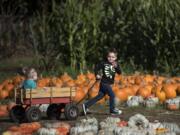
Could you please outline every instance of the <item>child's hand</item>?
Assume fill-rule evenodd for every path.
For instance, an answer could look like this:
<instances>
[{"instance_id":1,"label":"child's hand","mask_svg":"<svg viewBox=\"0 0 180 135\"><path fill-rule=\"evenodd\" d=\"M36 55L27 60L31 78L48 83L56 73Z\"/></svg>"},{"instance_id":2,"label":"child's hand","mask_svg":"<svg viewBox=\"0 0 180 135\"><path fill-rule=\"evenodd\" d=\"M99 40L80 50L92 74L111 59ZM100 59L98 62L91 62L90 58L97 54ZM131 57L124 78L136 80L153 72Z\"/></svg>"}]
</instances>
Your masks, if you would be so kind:
<instances>
[{"instance_id":1,"label":"child's hand","mask_svg":"<svg viewBox=\"0 0 180 135\"><path fill-rule=\"evenodd\" d=\"M102 78L101 77L100 75L96 75L96 79L98 80Z\"/></svg>"},{"instance_id":2,"label":"child's hand","mask_svg":"<svg viewBox=\"0 0 180 135\"><path fill-rule=\"evenodd\" d=\"M115 60L112 64L115 69L117 66L117 62Z\"/></svg>"}]
</instances>

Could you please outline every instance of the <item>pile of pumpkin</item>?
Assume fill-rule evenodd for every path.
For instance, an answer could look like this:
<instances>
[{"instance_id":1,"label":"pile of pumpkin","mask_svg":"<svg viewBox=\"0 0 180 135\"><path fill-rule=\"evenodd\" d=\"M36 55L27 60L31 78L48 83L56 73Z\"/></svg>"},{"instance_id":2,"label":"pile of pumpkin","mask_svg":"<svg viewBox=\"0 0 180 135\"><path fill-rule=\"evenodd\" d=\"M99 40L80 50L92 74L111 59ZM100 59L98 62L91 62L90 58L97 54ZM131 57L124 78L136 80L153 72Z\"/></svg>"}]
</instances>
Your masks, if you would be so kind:
<instances>
[{"instance_id":1,"label":"pile of pumpkin","mask_svg":"<svg viewBox=\"0 0 180 135\"><path fill-rule=\"evenodd\" d=\"M7 130L2 133L2 135L30 135L34 134L39 135L68 135L70 131L70 126L71 128L70 124L63 122L46 123L42 124L38 122L33 122L31 123L24 123L17 125L9 127Z\"/></svg>"},{"instance_id":2,"label":"pile of pumpkin","mask_svg":"<svg viewBox=\"0 0 180 135\"><path fill-rule=\"evenodd\" d=\"M99 122L96 118L92 117L88 117L84 119L79 119L74 126L72 126L68 123L55 121L51 122L41 123L39 122L25 123L14 125L6 129L7 130L2 133L2 135L107 135L131 135L129 134L138 135L158 135L156 134L163 135L174 135L180 133L180 129L178 125L174 123L168 123L164 122L162 123L158 121L150 122L144 115L140 114L136 114L132 116L131 116L128 121L121 120L119 117L108 117Z\"/></svg>"},{"instance_id":3,"label":"pile of pumpkin","mask_svg":"<svg viewBox=\"0 0 180 135\"><path fill-rule=\"evenodd\" d=\"M130 120L125 121L121 119L118 117L108 117L99 122L96 118L87 117L86 119L82 119L75 124L75 126L70 129L70 135L175 135L179 133L180 133L180 129L178 125L174 123L160 122L157 120L153 121L155 122L150 122L144 115L140 114L135 114L128 119Z\"/></svg>"},{"instance_id":4,"label":"pile of pumpkin","mask_svg":"<svg viewBox=\"0 0 180 135\"><path fill-rule=\"evenodd\" d=\"M12 107L16 105L14 102L10 102L7 104L0 104L0 117L4 117L9 115L9 111L10 111Z\"/></svg>"},{"instance_id":5,"label":"pile of pumpkin","mask_svg":"<svg viewBox=\"0 0 180 135\"><path fill-rule=\"evenodd\" d=\"M143 98L147 98L152 95L158 97L161 103L165 102L166 99L170 99L175 98L179 93L180 95L180 77L173 77L169 78L161 76L147 74L143 75L139 74L136 74L132 75L116 75L114 84L112 87L114 92L116 96L119 100L120 102L125 101L127 101L128 97L131 96L139 95L143 97ZM44 87L49 87L53 86L60 87L76 87L76 95L73 99L74 101L78 101L82 99L86 94L88 90L93 84L95 81L95 77L93 73L89 72L85 73L87 74L79 74L76 79L74 79L66 73L58 77L49 77L39 78L37 82L37 86L41 88ZM13 97L13 89L19 85L24 79L24 77L18 75L18 76L13 77L4 81L0 84L0 100L9 97ZM99 90L99 83L96 83L96 84L92 89L89 94L89 98L91 98L97 95ZM110 97L106 96L101 100L100 99L99 103L103 103Z\"/></svg>"}]
</instances>

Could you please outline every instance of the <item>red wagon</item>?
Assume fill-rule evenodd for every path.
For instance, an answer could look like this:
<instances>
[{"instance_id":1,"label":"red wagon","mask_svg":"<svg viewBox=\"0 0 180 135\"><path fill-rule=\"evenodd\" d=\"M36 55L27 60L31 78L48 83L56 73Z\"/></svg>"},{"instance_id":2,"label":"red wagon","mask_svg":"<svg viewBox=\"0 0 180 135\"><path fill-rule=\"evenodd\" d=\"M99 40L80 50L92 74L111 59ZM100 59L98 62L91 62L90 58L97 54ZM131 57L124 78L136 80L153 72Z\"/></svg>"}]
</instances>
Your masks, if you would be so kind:
<instances>
[{"instance_id":1,"label":"red wagon","mask_svg":"<svg viewBox=\"0 0 180 135\"><path fill-rule=\"evenodd\" d=\"M76 89L73 86L72 88L68 87L59 88L57 87L48 87L44 88L40 88L29 90L19 89L15 89L14 92L14 99L17 105L13 107L10 111L10 118L15 122L20 122L26 120L29 122L39 121L41 119L42 113L39 108L42 104L49 104L46 113L49 119L59 119L61 115L61 113L64 113L65 118L68 120L73 120L77 118L79 113L78 107L74 102L73 104L72 97L76 95L75 94Z\"/></svg>"}]
</instances>

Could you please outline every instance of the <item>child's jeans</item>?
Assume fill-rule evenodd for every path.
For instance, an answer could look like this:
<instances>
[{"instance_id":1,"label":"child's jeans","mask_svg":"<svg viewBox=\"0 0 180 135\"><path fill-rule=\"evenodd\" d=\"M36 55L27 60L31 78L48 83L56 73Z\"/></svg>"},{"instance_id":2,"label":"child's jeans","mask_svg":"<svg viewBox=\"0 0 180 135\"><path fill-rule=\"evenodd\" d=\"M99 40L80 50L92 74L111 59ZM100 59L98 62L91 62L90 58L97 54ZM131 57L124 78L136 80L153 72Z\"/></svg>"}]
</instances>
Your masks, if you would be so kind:
<instances>
[{"instance_id":1,"label":"child's jeans","mask_svg":"<svg viewBox=\"0 0 180 135\"><path fill-rule=\"evenodd\" d=\"M111 113L114 109L114 103L115 105L114 100L115 96L113 91L112 90L111 86L108 84L102 83L101 81L100 85L100 89L99 92L97 96L91 99L85 103L85 107L88 108L104 97L107 93L108 94L110 98L109 99L110 107L110 111Z\"/></svg>"}]
</instances>

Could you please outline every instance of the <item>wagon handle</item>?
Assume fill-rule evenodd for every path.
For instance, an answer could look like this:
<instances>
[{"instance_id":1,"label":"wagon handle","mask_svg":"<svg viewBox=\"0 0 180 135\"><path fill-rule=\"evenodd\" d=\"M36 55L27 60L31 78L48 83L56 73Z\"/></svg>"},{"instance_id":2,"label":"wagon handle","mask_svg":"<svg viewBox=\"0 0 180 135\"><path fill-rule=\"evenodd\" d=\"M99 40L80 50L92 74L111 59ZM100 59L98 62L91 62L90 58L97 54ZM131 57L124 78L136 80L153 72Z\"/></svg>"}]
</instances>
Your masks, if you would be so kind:
<instances>
[{"instance_id":1,"label":"wagon handle","mask_svg":"<svg viewBox=\"0 0 180 135\"><path fill-rule=\"evenodd\" d=\"M72 100L72 87L70 87L70 103Z\"/></svg>"},{"instance_id":2,"label":"wagon handle","mask_svg":"<svg viewBox=\"0 0 180 135\"><path fill-rule=\"evenodd\" d=\"M76 103L76 105L80 104L89 94L89 93L95 85L98 81L99 83L99 80L96 80L88 90L87 93L81 100Z\"/></svg>"},{"instance_id":3,"label":"wagon handle","mask_svg":"<svg viewBox=\"0 0 180 135\"><path fill-rule=\"evenodd\" d=\"M30 106L32 102L32 87L30 90Z\"/></svg>"},{"instance_id":4,"label":"wagon handle","mask_svg":"<svg viewBox=\"0 0 180 135\"><path fill-rule=\"evenodd\" d=\"M24 103L23 100L23 95L22 91L23 93L22 89L20 89L20 93L21 103L23 104Z\"/></svg>"},{"instance_id":5,"label":"wagon handle","mask_svg":"<svg viewBox=\"0 0 180 135\"><path fill-rule=\"evenodd\" d=\"M16 96L17 88L15 88L14 91L14 100L16 104Z\"/></svg>"},{"instance_id":6,"label":"wagon handle","mask_svg":"<svg viewBox=\"0 0 180 135\"><path fill-rule=\"evenodd\" d=\"M53 97L52 92L52 86L50 89L50 103L52 103L52 95Z\"/></svg>"}]
</instances>

